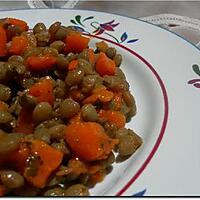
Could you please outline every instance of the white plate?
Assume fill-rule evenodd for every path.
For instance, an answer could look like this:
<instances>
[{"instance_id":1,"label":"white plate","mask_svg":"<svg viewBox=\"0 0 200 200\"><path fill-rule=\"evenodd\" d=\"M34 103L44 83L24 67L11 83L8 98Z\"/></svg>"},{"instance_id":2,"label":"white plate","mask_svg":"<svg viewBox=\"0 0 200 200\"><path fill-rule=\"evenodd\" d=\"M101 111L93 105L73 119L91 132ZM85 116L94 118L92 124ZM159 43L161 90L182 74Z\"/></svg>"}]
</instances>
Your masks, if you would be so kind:
<instances>
[{"instance_id":1,"label":"white plate","mask_svg":"<svg viewBox=\"0 0 200 200\"><path fill-rule=\"evenodd\" d=\"M125 162L115 164L112 172L107 176L103 182L98 184L91 190L91 194L96 196L107 195L196 195L200 193L199 185L200 181L200 156L198 155L200 151L200 139L198 114L200 110L198 105L200 98L199 91L200 93L199 85L189 80L199 78L200 72L197 67L194 73L192 67L193 64L200 64L200 54L198 49L176 35L158 27L145 22L130 18L112 14L92 11L57 9L47 9L39 10L27 10L5 11L0 13L0 17L6 17L10 16L20 18L27 21L31 27L38 22L44 22L47 26L56 21L60 21L66 25L74 25L88 33L94 34L93 43L100 40L105 40L112 46L116 47L118 51L123 57L123 62L122 67L125 72L136 100L138 110L137 114L127 126L133 128L144 140L144 144L140 150ZM159 150L158 147L162 139Z\"/></svg>"}]
</instances>

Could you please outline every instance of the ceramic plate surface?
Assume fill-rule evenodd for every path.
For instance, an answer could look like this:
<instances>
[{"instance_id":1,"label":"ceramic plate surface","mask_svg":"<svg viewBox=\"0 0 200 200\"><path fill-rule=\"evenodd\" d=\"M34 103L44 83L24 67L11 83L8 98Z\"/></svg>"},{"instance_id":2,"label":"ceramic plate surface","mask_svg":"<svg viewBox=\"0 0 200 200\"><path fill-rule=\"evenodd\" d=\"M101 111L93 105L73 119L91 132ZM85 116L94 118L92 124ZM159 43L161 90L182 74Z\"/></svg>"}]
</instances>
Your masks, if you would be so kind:
<instances>
[{"instance_id":1,"label":"ceramic plate surface","mask_svg":"<svg viewBox=\"0 0 200 200\"><path fill-rule=\"evenodd\" d=\"M137 114L127 125L140 135L143 139L144 143L140 150L123 163L114 163L112 172L106 177L104 181L96 185L91 191L91 195L101 196L116 195L133 195L138 196L147 195L198 195L200 192L199 186L200 180L200 155L199 157L200 147L199 118L200 108L198 104L200 101L200 70L198 66L200 63L200 53L198 49L178 36L156 26L139 20L117 15L100 12L79 10L55 9L32 9L28 10L22 10L4 11L0 12L0 17L16 17L26 20L31 28L38 22L43 22L48 26L56 21L60 21L65 25L71 25L85 33L92 35L91 45L98 41L104 40L108 42L110 46L114 46L123 57L122 69L125 73L136 101L137 107Z\"/></svg>"}]
</instances>

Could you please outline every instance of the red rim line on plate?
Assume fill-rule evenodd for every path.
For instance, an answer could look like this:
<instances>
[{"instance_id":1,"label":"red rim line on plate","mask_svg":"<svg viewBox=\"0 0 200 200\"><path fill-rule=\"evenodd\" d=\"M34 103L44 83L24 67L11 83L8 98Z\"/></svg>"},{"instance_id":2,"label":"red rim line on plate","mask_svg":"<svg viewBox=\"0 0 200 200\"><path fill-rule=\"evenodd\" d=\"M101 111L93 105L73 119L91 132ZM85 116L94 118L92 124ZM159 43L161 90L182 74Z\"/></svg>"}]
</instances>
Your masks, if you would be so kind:
<instances>
[{"instance_id":1,"label":"red rim line on plate","mask_svg":"<svg viewBox=\"0 0 200 200\"><path fill-rule=\"evenodd\" d=\"M135 56L140 60L149 68L156 78L161 88L163 96L164 102L164 115L160 132L155 144L154 145L149 155L141 166L136 173L116 195L117 196L121 196L136 180L141 174L147 166L151 160L158 149L159 146L162 140L163 136L164 135L168 119L168 113L169 109L168 104L168 98L166 89L164 84L161 78L152 65L141 56L131 49L118 43L108 39L95 35L88 34L84 34L92 37L106 41L124 49L130 53Z\"/></svg>"}]
</instances>

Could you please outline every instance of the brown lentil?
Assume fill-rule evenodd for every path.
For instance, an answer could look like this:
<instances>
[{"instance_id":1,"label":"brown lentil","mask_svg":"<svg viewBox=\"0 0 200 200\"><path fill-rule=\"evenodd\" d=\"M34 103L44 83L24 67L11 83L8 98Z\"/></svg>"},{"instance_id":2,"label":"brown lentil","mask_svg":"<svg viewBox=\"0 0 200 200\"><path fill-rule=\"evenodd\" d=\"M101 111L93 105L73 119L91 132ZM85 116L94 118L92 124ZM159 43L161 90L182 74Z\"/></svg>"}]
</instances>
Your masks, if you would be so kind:
<instances>
[{"instance_id":1,"label":"brown lentil","mask_svg":"<svg viewBox=\"0 0 200 200\"><path fill-rule=\"evenodd\" d=\"M69 118L73 116L78 113L78 112L80 108L79 104L75 101L71 99L65 99L60 105L59 111L62 118Z\"/></svg>"},{"instance_id":2,"label":"brown lentil","mask_svg":"<svg viewBox=\"0 0 200 200\"><path fill-rule=\"evenodd\" d=\"M115 56L117 51L116 50L115 48L111 47L110 47L106 50L106 54L109 58L113 59ZM117 58L115 58L115 59L116 59ZM116 61L115 62L116 64ZM121 64L121 63L120 62L120 64Z\"/></svg>"},{"instance_id":3,"label":"brown lentil","mask_svg":"<svg viewBox=\"0 0 200 200\"><path fill-rule=\"evenodd\" d=\"M61 197L65 196L65 192L64 189L63 189L59 187L55 187L55 188L47 190L44 194L43 196L49 197L47 196L56 197Z\"/></svg>"},{"instance_id":4,"label":"brown lentil","mask_svg":"<svg viewBox=\"0 0 200 200\"><path fill-rule=\"evenodd\" d=\"M81 184L76 184L74 185L73 185L68 188L67 189L66 191L65 189L65 196L89 196L89 192L87 187Z\"/></svg>"},{"instance_id":5,"label":"brown lentil","mask_svg":"<svg viewBox=\"0 0 200 200\"><path fill-rule=\"evenodd\" d=\"M23 136L22 134L18 133L14 134L16 133L9 133L11 134L6 134L1 137L0 144L0 155L2 154L6 154L13 151L19 147L20 141Z\"/></svg>"},{"instance_id":6,"label":"brown lentil","mask_svg":"<svg viewBox=\"0 0 200 200\"><path fill-rule=\"evenodd\" d=\"M77 84L81 83L82 80L84 76L84 72L81 68L77 68L77 69L70 71L69 70L65 79L65 82L68 86L79 85Z\"/></svg>"},{"instance_id":7,"label":"brown lentil","mask_svg":"<svg viewBox=\"0 0 200 200\"><path fill-rule=\"evenodd\" d=\"M58 124L60 125L51 126L53 127L49 128L48 133L50 135L51 139L55 139L58 140L64 138L64 131L66 127L64 124Z\"/></svg>"},{"instance_id":8,"label":"brown lentil","mask_svg":"<svg viewBox=\"0 0 200 200\"><path fill-rule=\"evenodd\" d=\"M0 100L3 101L8 101L10 99L11 95L11 89L8 87L2 84L0 84Z\"/></svg>"},{"instance_id":9,"label":"brown lentil","mask_svg":"<svg viewBox=\"0 0 200 200\"><path fill-rule=\"evenodd\" d=\"M57 67L61 70L67 70L67 65L68 67L69 62L65 56L60 54L59 54L57 58Z\"/></svg>"},{"instance_id":10,"label":"brown lentil","mask_svg":"<svg viewBox=\"0 0 200 200\"><path fill-rule=\"evenodd\" d=\"M13 118L11 114L7 112L3 111L0 111L0 125L1 123L4 124L10 122Z\"/></svg>"},{"instance_id":11,"label":"brown lentil","mask_svg":"<svg viewBox=\"0 0 200 200\"><path fill-rule=\"evenodd\" d=\"M81 109L81 115L83 119L83 120L87 121L91 121L94 122L98 120L98 116L97 112L95 108L92 104L88 104L84 105Z\"/></svg>"},{"instance_id":12,"label":"brown lentil","mask_svg":"<svg viewBox=\"0 0 200 200\"><path fill-rule=\"evenodd\" d=\"M83 69L85 75L89 75L94 74L94 70L92 68L91 64L86 60L82 59L78 59L78 66L82 69Z\"/></svg>"},{"instance_id":13,"label":"brown lentil","mask_svg":"<svg viewBox=\"0 0 200 200\"><path fill-rule=\"evenodd\" d=\"M64 40L65 39L67 35L67 32L66 27L65 29L62 25L56 32L55 35L55 39L58 40Z\"/></svg>"},{"instance_id":14,"label":"brown lentil","mask_svg":"<svg viewBox=\"0 0 200 200\"><path fill-rule=\"evenodd\" d=\"M43 103L40 103L34 108L33 113L33 118L34 122L38 123L42 121L44 121L50 118L52 113L52 108L50 104L46 102L41 102Z\"/></svg>"},{"instance_id":15,"label":"brown lentil","mask_svg":"<svg viewBox=\"0 0 200 200\"><path fill-rule=\"evenodd\" d=\"M62 53L63 52L65 47L65 43L63 41L57 40L59 41L54 41L54 42L50 44L50 47L54 48L60 53Z\"/></svg>"},{"instance_id":16,"label":"brown lentil","mask_svg":"<svg viewBox=\"0 0 200 200\"><path fill-rule=\"evenodd\" d=\"M24 185L24 180L23 176L22 176L18 173L14 171L10 170L5 170L1 172L0 177L3 184L7 187L11 189L18 188Z\"/></svg>"},{"instance_id":17,"label":"brown lentil","mask_svg":"<svg viewBox=\"0 0 200 200\"><path fill-rule=\"evenodd\" d=\"M34 26L33 31L34 34L40 33L44 31L46 31L46 27L44 23L38 23Z\"/></svg>"},{"instance_id":18,"label":"brown lentil","mask_svg":"<svg viewBox=\"0 0 200 200\"><path fill-rule=\"evenodd\" d=\"M128 156L134 153L142 144L142 139L135 133L132 130L123 128L121 129L119 129L116 134L116 138L119 139L119 143L118 147L119 155L122 156Z\"/></svg>"},{"instance_id":19,"label":"brown lentil","mask_svg":"<svg viewBox=\"0 0 200 200\"><path fill-rule=\"evenodd\" d=\"M49 144L50 144L50 135L47 128L39 128L41 129L36 129L34 133L34 137L37 139L41 140Z\"/></svg>"},{"instance_id":20,"label":"brown lentil","mask_svg":"<svg viewBox=\"0 0 200 200\"><path fill-rule=\"evenodd\" d=\"M117 67L119 67L121 65L122 61L122 56L120 54L116 54L113 59L114 59L114 61Z\"/></svg>"}]
</instances>

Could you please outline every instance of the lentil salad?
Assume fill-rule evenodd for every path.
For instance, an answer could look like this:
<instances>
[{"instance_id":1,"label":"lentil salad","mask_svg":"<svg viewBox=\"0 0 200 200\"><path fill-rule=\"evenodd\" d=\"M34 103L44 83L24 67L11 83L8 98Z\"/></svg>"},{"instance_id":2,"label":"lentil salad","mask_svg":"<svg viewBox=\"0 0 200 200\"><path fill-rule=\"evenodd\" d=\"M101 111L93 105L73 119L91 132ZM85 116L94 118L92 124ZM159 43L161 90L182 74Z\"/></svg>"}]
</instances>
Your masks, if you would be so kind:
<instances>
[{"instance_id":1,"label":"lentil salad","mask_svg":"<svg viewBox=\"0 0 200 200\"><path fill-rule=\"evenodd\" d=\"M5 18L0 20L0 148L0 196L89 196L89 189L99 182L109 173L111 165L115 162L117 156L127 158L134 153L142 145L142 139L133 130L125 128L125 124L136 114L136 105L135 100L129 90L129 85L123 72L120 67L122 62L122 57L115 48L109 46L103 41L96 43L96 50L89 47L90 38L83 35L70 26L63 26L60 22L56 22L47 28L44 23L37 23L30 31L26 22L22 20L13 18Z\"/></svg>"}]
</instances>

